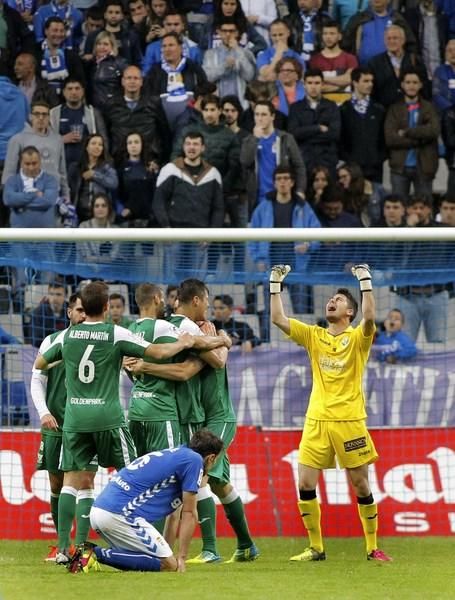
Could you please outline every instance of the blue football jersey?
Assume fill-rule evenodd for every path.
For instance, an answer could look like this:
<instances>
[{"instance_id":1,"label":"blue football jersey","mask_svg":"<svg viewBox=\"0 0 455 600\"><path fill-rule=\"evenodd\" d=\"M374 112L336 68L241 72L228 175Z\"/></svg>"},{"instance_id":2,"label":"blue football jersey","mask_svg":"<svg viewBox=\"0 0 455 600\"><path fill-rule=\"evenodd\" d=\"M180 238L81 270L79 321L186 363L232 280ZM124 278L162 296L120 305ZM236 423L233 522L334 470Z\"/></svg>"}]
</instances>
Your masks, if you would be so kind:
<instances>
[{"instance_id":1,"label":"blue football jersey","mask_svg":"<svg viewBox=\"0 0 455 600\"><path fill-rule=\"evenodd\" d=\"M130 465L121 469L112 479L95 501L94 506L117 514L121 514L128 518L142 517L151 522L161 519L175 510L182 502L182 492L197 492L201 482L203 473L203 459L199 454L183 445L177 448L151 452L134 460Z\"/></svg>"}]
</instances>

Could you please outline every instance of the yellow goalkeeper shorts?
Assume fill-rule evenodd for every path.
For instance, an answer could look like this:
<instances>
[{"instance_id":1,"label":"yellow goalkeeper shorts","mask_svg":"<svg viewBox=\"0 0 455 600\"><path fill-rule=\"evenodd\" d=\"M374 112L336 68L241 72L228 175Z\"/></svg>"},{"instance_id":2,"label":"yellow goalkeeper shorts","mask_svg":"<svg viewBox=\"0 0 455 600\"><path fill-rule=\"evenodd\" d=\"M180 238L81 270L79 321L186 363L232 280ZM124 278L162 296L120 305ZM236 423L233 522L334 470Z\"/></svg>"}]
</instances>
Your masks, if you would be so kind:
<instances>
[{"instance_id":1,"label":"yellow goalkeeper shorts","mask_svg":"<svg viewBox=\"0 0 455 600\"><path fill-rule=\"evenodd\" d=\"M319 469L334 468L336 455L338 463L341 468L354 468L377 461L378 456L374 444L366 427L365 420L349 421L323 421L307 418L304 427L299 447L298 463Z\"/></svg>"}]
</instances>

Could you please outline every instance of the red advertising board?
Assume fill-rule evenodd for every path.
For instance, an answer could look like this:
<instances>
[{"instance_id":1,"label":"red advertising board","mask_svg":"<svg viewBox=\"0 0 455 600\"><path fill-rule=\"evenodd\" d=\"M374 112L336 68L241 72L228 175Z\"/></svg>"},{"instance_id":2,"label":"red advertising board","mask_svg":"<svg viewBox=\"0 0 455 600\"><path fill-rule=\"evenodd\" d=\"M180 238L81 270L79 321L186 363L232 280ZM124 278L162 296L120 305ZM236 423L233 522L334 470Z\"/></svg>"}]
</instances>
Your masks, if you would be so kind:
<instances>
[{"instance_id":1,"label":"red advertising board","mask_svg":"<svg viewBox=\"0 0 455 600\"><path fill-rule=\"evenodd\" d=\"M455 429L392 429L372 432L381 459L371 467L371 482L373 493L379 505L380 519L380 534L385 535L447 535L455 533ZM293 431L267 431L249 427L240 427L230 453L233 482L244 501L251 530L255 536L302 535L303 529L296 506L297 494L297 449L301 432ZM39 444L39 433L2 431L0 435L0 537L4 539L47 539L55 537L48 505L49 491L46 472L35 471L36 452ZM327 470L321 478L318 492L322 505L323 531L326 536L351 536L362 535L355 501L344 470ZM219 506L218 535L231 535L231 530ZM109 474L103 469L97 476L97 490L101 489L109 479Z\"/></svg>"}]
</instances>

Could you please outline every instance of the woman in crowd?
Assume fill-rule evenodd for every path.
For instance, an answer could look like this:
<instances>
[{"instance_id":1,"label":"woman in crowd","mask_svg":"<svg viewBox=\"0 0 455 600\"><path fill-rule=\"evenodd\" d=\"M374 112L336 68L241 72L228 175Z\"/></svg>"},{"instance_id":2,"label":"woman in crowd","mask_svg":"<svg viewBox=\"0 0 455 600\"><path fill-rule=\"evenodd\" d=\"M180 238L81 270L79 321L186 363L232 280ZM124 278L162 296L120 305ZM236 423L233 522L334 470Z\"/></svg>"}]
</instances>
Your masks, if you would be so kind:
<instances>
[{"instance_id":1,"label":"woman in crowd","mask_svg":"<svg viewBox=\"0 0 455 600\"><path fill-rule=\"evenodd\" d=\"M79 168L78 176L75 182L73 203L76 207L77 212L80 222L87 220L92 216L92 201L96 194L102 193L109 194L118 188L118 178L117 173L107 152L103 137L98 134L92 134L85 141L81 162Z\"/></svg>"},{"instance_id":2,"label":"woman in crowd","mask_svg":"<svg viewBox=\"0 0 455 600\"><path fill-rule=\"evenodd\" d=\"M201 47L203 50L215 47L221 45L221 39L218 33L218 30L222 21L225 17L234 17L239 33L239 45L252 51L255 56L260 52L267 48L267 44L265 40L249 22L244 12L239 0L219 0L215 4L213 18L205 26L201 43Z\"/></svg>"},{"instance_id":3,"label":"woman in crowd","mask_svg":"<svg viewBox=\"0 0 455 600\"><path fill-rule=\"evenodd\" d=\"M107 195L102 193L96 193L93 198L90 209L90 218L80 223L79 227L84 229L87 228L110 228L117 226L113 224L114 218L114 213L111 201ZM88 262L109 261L118 257L119 250L119 245L108 242L98 243L100 242L84 242L77 244L78 257L81 262Z\"/></svg>"},{"instance_id":4,"label":"woman in crowd","mask_svg":"<svg viewBox=\"0 0 455 600\"><path fill-rule=\"evenodd\" d=\"M147 227L152 225L152 203L159 166L147 156L147 152L141 134L134 132L128 135L125 141L125 146L123 150L123 158L119 170L120 183L119 190L119 196L123 206L120 215L130 227Z\"/></svg>"},{"instance_id":5,"label":"woman in crowd","mask_svg":"<svg viewBox=\"0 0 455 600\"><path fill-rule=\"evenodd\" d=\"M345 209L359 218L363 226L368 227L379 221L382 215L383 202L385 194L383 187L379 184L365 179L360 166L356 163L351 162L339 166L337 170L337 176L339 184L345 189Z\"/></svg>"},{"instance_id":6,"label":"woman in crowd","mask_svg":"<svg viewBox=\"0 0 455 600\"><path fill-rule=\"evenodd\" d=\"M88 71L88 79L89 84L88 95L89 100L92 105L102 110L106 102L115 95L116 92L121 89L121 79L123 71L128 65L125 59L118 56L118 52L116 40L112 33L105 31L101 31L97 36L95 41L93 57L88 63L87 67Z\"/></svg>"},{"instance_id":7,"label":"woman in crowd","mask_svg":"<svg viewBox=\"0 0 455 600\"><path fill-rule=\"evenodd\" d=\"M305 98L305 89L302 81L303 69L301 63L293 57L288 58L282 58L275 66L276 82L278 94L273 100L274 107L288 117L290 105Z\"/></svg>"},{"instance_id":8,"label":"woman in crowd","mask_svg":"<svg viewBox=\"0 0 455 600\"><path fill-rule=\"evenodd\" d=\"M314 168L310 175L307 198L314 209L319 203L323 192L327 189L333 187L334 182L333 182L329 171L326 167L321 165Z\"/></svg>"}]
</instances>

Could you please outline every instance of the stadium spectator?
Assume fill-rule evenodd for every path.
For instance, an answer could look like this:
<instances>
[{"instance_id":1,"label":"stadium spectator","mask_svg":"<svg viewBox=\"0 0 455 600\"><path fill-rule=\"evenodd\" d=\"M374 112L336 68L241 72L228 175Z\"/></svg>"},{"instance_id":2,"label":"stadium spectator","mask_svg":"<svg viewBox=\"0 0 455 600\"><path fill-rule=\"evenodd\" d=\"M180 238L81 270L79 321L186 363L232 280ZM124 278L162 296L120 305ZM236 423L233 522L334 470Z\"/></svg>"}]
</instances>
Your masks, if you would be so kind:
<instances>
[{"instance_id":1,"label":"stadium spectator","mask_svg":"<svg viewBox=\"0 0 455 600\"><path fill-rule=\"evenodd\" d=\"M445 49L449 36L449 17L444 11L439 0L421 0L412 6L407 7L404 13L404 17L409 24L418 43L418 53L423 60L426 68L428 80L431 80L436 69L444 60Z\"/></svg>"},{"instance_id":2,"label":"stadium spectator","mask_svg":"<svg viewBox=\"0 0 455 600\"><path fill-rule=\"evenodd\" d=\"M152 211L152 204L158 169L158 165L147 156L147 150L142 137L139 133L133 132L126 137L123 156L118 169L119 179L119 196L122 207L120 211L120 217L132 228L152 226L155 222Z\"/></svg>"},{"instance_id":3,"label":"stadium spectator","mask_svg":"<svg viewBox=\"0 0 455 600\"><path fill-rule=\"evenodd\" d=\"M145 464L142 458L133 463L133 468L125 468L120 471L117 480L128 483L122 489L114 478L97 498L91 512L91 524L112 547L107 549L90 545L79 550L71 560L70 570L74 572L80 571L100 570L99 562L126 571L173 571L184 572L190 544L197 521L197 495L202 473L207 473L215 464L223 448L223 442L206 429L194 434L188 445L169 451L147 454ZM160 484L164 478L171 483L162 489L160 494L147 494L147 499L142 503L141 513L147 517L141 519L145 534L142 538L138 538L129 518L122 516L121 505L131 504L137 489L144 492ZM176 531L179 525L179 552L174 556L171 547L152 523L164 518L169 515ZM178 502L183 509L174 511L173 507ZM135 465L143 467L135 469Z\"/></svg>"},{"instance_id":4,"label":"stadium spectator","mask_svg":"<svg viewBox=\"0 0 455 600\"><path fill-rule=\"evenodd\" d=\"M8 142L15 134L23 130L26 123L29 112L29 108L27 99L20 89L12 83L11 79L6 74L6 69L4 65L0 65L0 169L3 169L3 163L6 157Z\"/></svg>"},{"instance_id":5,"label":"stadium spectator","mask_svg":"<svg viewBox=\"0 0 455 600\"><path fill-rule=\"evenodd\" d=\"M371 95L374 79L373 74L366 66L352 70L352 76L353 93L350 101L344 102L340 108L341 122L341 133L339 143L339 151L340 159L350 162L356 162L361 168L366 178L381 184L383 175L383 164L385 157L384 125L385 113L384 108L372 100Z\"/></svg>"},{"instance_id":6,"label":"stadium spectator","mask_svg":"<svg viewBox=\"0 0 455 600\"><path fill-rule=\"evenodd\" d=\"M222 122L221 100L217 95L208 95L203 98L201 102L202 121L196 125L191 124L186 126L175 140L172 156L173 160L181 155L184 138L189 131L195 130L200 131L204 139L204 153L203 158L221 174L224 195L230 195L232 190L237 188L237 181L239 177L239 158L240 148L237 136Z\"/></svg>"},{"instance_id":7,"label":"stadium spectator","mask_svg":"<svg viewBox=\"0 0 455 600\"><path fill-rule=\"evenodd\" d=\"M401 84L404 94L404 98L391 106L387 113L385 123L385 141L389 154L389 161L391 172L391 178L392 192L408 197L410 191L411 183L414 187L414 193L419 196L431 197L433 180L435 176L439 165L438 147L438 139L440 128L437 112L431 103L421 98L420 93L423 84L418 71L409 70L401 75Z\"/></svg>"},{"instance_id":8,"label":"stadium spectator","mask_svg":"<svg viewBox=\"0 0 455 600\"><path fill-rule=\"evenodd\" d=\"M294 190L295 179L290 167L278 166L274 171L274 191L266 195L266 200L257 205L252 215L251 222L251 228L316 228L320 227L320 223L309 203L297 195ZM264 242L248 242L248 249L249 254L254 263L257 272L265 273L274 264L287 264L301 276L303 280L311 253L319 248L319 242ZM311 286L298 282L288 284L293 311L300 314L313 312L313 298ZM268 294L264 292L264 299L265 307L262 325L262 339L268 340L270 335L269 308L269 301Z\"/></svg>"},{"instance_id":9,"label":"stadium spectator","mask_svg":"<svg viewBox=\"0 0 455 600\"><path fill-rule=\"evenodd\" d=\"M369 0L332 0L332 16L340 25L342 30L345 29L351 17L352 17L360 11L363 11L367 9Z\"/></svg>"},{"instance_id":10,"label":"stadium spectator","mask_svg":"<svg viewBox=\"0 0 455 600\"><path fill-rule=\"evenodd\" d=\"M150 17L150 5L144 0L128 0L128 12L132 30L137 33L139 40L142 54L144 55L148 44L147 38L149 34L152 25Z\"/></svg>"},{"instance_id":11,"label":"stadium spectator","mask_svg":"<svg viewBox=\"0 0 455 600\"><path fill-rule=\"evenodd\" d=\"M439 111L441 112L455 105L455 87L452 82L455 81L455 39L451 39L447 43L445 50L445 62L436 68L433 77L433 101Z\"/></svg>"},{"instance_id":12,"label":"stadium spectator","mask_svg":"<svg viewBox=\"0 0 455 600\"><path fill-rule=\"evenodd\" d=\"M293 58L283 58L275 65L277 94L272 100L275 109L284 115L288 116L290 106L296 102L302 100L305 96L305 88L302 81L303 71L300 62Z\"/></svg>"},{"instance_id":13,"label":"stadium spectator","mask_svg":"<svg viewBox=\"0 0 455 600\"><path fill-rule=\"evenodd\" d=\"M168 285L166 289L165 301L166 305L165 312L166 318L167 318L176 311L175 310L178 305L178 293L179 285Z\"/></svg>"},{"instance_id":14,"label":"stadium spectator","mask_svg":"<svg viewBox=\"0 0 455 600\"><path fill-rule=\"evenodd\" d=\"M297 0L298 11L294 12L290 10L290 15L285 19L291 31L294 43L294 48L299 54L302 60L308 65L312 54L321 50L322 46L322 30L324 25L331 21L330 15L321 8L322 4L322 0Z\"/></svg>"},{"instance_id":15,"label":"stadium spectator","mask_svg":"<svg viewBox=\"0 0 455 600\"><path fill-rule=\"evenodd\" d=\"M360 219L354 214L347 212L345 205L346 192L340 185L332 187L327 187L322 194L316 209L316 213L322 227L363 227Z\"/></svg>"},{"instance_id":16,"label":"stadium spectator","mask_svg":"<svg viewBox=\"0 0 455 600\"><path fill-rule=\"evenodd\" d=\"M128 64L126 60L118 54L116 39L112 33L103 30L97 33L94 43L93 58L86 63L86 67L88 74L88 96L92 104L100 110L103 110L105 104L117 94L121 88L121 83L122 75Z\"/></svg>"},{"instance_id":17,"label":"stadium spectator","mask_svg":"<svg viewBox=\"0 0 455 600\"><path fill-rule=\"evenodd\" d=\"M334 181L327 167L318 165L310 172L307 195L307 198L313 208L316 208L324 191L328 188L330 188L334 185Z\"/></svg>"},{"instance_id":18,"label":"stadium spectator","mask_svg":"<svg viewBox=\"0 0 455 600\"><path fill-rule=\"evenodd\" d=\"M407 50L414 53L417 49L415 37L408 23L398 10L391 8L389 0L370 0L370 4L368 8L353 15L349 21L344 31L342 47L351 53L356 54L359 61L360 65L366 65L370 59L386 50L384 39L384 34L387 28L392 24L398 25L403 28L405 33Z\"/></svg>"},{"instance_id":19,"label":"stadium spectator","mask_svg":"<svg viewBox=\"0 0 455 600\"><path fill-rule=\"evenodd\" d=\"M139 37L135 30L131 28L126 18L122 1L120 0L108 0L104 5L104 31L111 33L116 40L118 55L124 59L130 65L140 66L142 63L142 54ZM88 34L84 50L84 55L89 55L94 54L95 43L100 31L98 30Z\"/></svg>"},{"instance_id":20,"label":"stadium spectator","mask_svg":"<svg viewBox=\"0 0 455 600\"><path fill-rule=\"evenodd\" d=\"M423 324L427 341L433 343L437 342L441 343L446 341L448 320L448 285L439 283L432 283L421 285L393 286L391 290L399 296L398 308L405 314L405 329L412 339L416 342L421 324ZM433 205L431 197L420 197L416 195L408 199L407 210L407 226L420 228L435 227L441 226L433 218ZM408 261L405 267L410 268L409 260L422 256L427 252L428 245L423 247L422 242L413 242L408 245ZM444 253L444 245L439 243L438 248Z\"/></svg>"},{"instance_id":21,"label":"stadium spectator","mask_svg":"<svg viewBox=\"0 0 455 600\"><path fill-rule=\"evenodd\" d=\"M185 56L181 37L175 31L164 35L161 40L161 63L153 65L145 79L145 88L150 96L159 96L170 127L174 124L175 120L184 112L189 101L193 96L196 86L203 84L208 78L201 66Z\"/></svg>"},{"instance_id":22,"label":"stadium spectator","mask_svg":"<svg viewBox=\"0 0 455 600\"><path fill-rule=\"evenodd\" d=\"M258 101L274 102L278 94L278 90L276 82L269 82L254 80L248 84L245 94L245 100L248 101L249 107L243 113L239 125L248 132L252 133L255 126L254 108ZM275 112L275 118L274 123L276 128L281 130L286 131L287 127L287 116L278 109Z\"/></svg>"},{"instance_id":23,"label":"stadium spectator","mask_svg":"<svg viewBox=\"0 0 455 600\"><path fill-rule=\"evenodd\" d=\"M30 53L20 53L17 57L14 64L15 83L19 89L27 98L29 107L35 101L44 101L52 107L56 106L60 101L55 89L52 88L46 80L42 79L40 75L37 71L37 61L34 55Z\"/></svg>"},{"instance_id":24,"label":"stadium spectator","mask_svg":"<svg viewBox=\"0 0 455 600\"><path fill-rule=\"evenodd\" d=\"M276 19L285 17L289 13L286 3L281 0L240 0L245 15L248 21L263 38L269 46L271 39L271 28Z\"/></svg>"},{"instance_id":25,"label":"stadium spectator","mask_svg":"<svg viewBox=\"0 0 455 600\"><path fill-rule=\"evenodd\" d=\"M225 17L220 21L218 30L222 43L206 51L204 55L203 66L209 81L215 82L220 96L231 94L238 96L244 108L248 107L248 103L244 99L247 83L254 78L256 68L254 54L247 48L242 48L239 44L239 32L235 20L231 17Z\"/></svg>"},{"instance_id":26,"label":"stadium spectator","mask_svg":"<svg viewBox=\"0 0 455 600\"><path fill-rule=\"evenodd\" d=\"M213 20L211 20L205 25L200 43L200 47L204 50L217 47L221 42L220 36L218 31L222 20L227 17L235 20L239 34L239 45L243 48L247 48L256 56L261 51L265 50L268 45L265 39L255 28L253 24L249 22L243 10L240 0L218 0L214 6Z\"/></svg>"},{"instance_id":27,"label":"stadium spectator","mask_svg":"<svg viewBox=\"0 0 455 600\"><path fill-rule=\"evenodd\" d=\"M214 319L212 321L217 331L222 330L226 332L230 337L234 346L240 346L242 351L248 353L252 351L255 347L259 346L261 342L252 329L246 322L233 317L234 302L231 296L227 294L222 294L214 297L212 305Z\"/></svg>"},{"instance_id":28,"label":"stadium spectator","mask_svg":"<svg viewBox=\"0 0 455 600\"><path fill-rule=\"evenodd\" d=\"M58 183L54 176L41 170L41 159L39 151L34 146L29 146L20 151L20 170L18 174L12 175L6 180L3 196L3 203L11 209L10 220L10 226L16 228L52 227L56 227L56 207L58 196Z\"/></svg>"},{"instance_id":29,"label":"stadium spectator","mask_svg":"<svg viewBox=\"0 0 455 600\"><path fill-rule=\"evenodd\" d=\"M22 19L20 15L15 9L10 7L7 2L1 0L0 5L2 12L3 34L0 40L0 51L2 62L8 70L8 75L11 75L15 59L20 52L33 52L34 48L34 38L33 34Z\"/></svg>"},{"instance_id":30,"label":"stadium spectator","mask_svg":"<svg viewBox=\"0 0 455 600\"><path fill-rule=\"evenodd\" d=\"M78 172L74 173L75 179L73 193L73 203L76 208L80 222L90 219L92 211L92 201L97 194L111 194L118 188L118 177L106 148L104 139L100 134L96 133L87 137L83 144L83 149Z\"/></svg>"},{"instance_id":31,"label":"stadium spectator","mask_svg":"<svg viewBox=\"0 0 455 600\"><path fill-rule=\"evenodd\" d=\"M129 66L124 70L121 82L122 90L109 101L104 108L103 116L105 117L109 131L111 143L111 153L116 159L120 158L127 134L134 132L140 133L146 144L152 158L160 164L166 159L169 134L165 117L158 99L149 97L143 90L143 81L139 67Z\"/></svg>"},{"instance_id":32,"label":"stadium spectator","mask_svg":"<svg viewBox=\"0 0 455 600\"><path fill-rule=\"evenodd\" d=\"M406 216L406 205L404 197L396 194L388 194L384 199L381 218L376 223L372 224L379 227L407 227Z\"/></svg>"},{"instance_id":33,"label":"stadium spectator","mask_svg":"<svg viewBox=\"0 0 455 600\"><path fill-rule=\"evenodd\" d=\"M44 29L45 38L38 53L38 60L40 64L40 74L42 79L48 82L49 86L53 88L57 95L60 97L64 81L68 76L82 81L86 80L82 62L78 55L77 51L65 46L65 23L60 17L51 17L45 22Z\"/></svg>"},{"instance_id":34,"label":"stadium spectator","mask_svg":"<svg viewBox=\"0 0 455 600\"><path fill-rule=\"evenodd\" d=\"M359 165L355 163L344 163L339 166L337 170L337 178L339 183L345 190L345 209L359 218L364 227L369 227L380 219L382 212L382 208L385 192L382 186L365 178Z\"/></svg>"},{"instance_id":35,"label":"stadium spectator","mask_svg":"<svg viewBox=\"0 0 455 600\"><path fill-rule=\"evenodd\" d=\"M21 150L28 146L34 146L40 152L43 170L56 178L59 184L59 194L69 201L70 195L68 186L63 142L61 136L54 132L50 126L50 109L48 103L37 101L31 104L30 126L27 122L23 130L12 137L8 144L1 183L6 183L7 179L18 172L20 154Z\"/></svg>"},{"instance_id":36,"label":"stadium spectator","mask_svg":"<svg viewBox=\"0 0 455 600\"><path fill-rule=\"evenodd\" d=\"M186 27L186 16L172 9L164 18L163 23L164 35L173 32L177 34L181 37L183 50L183 55L199 65L202 64L202 54L197 44L185 35ZM152 42L147 46L142 65L142 72L145 77L153 66L162 62L162 38Z\"/></svg>"},{"instance_id":37,"label":"stadium spectator","mask_svg":"<svg viewBox=\"0 0 455 600\"><path fill-rule=\"evenodd\" d=\"M455 200L454 196L447 196L442 199L439 210L439 222L444 226L455 227Z\"/></svg>"},{"instance_id":38,"label":"stadium spectator","mask_svg":"<svg viewBox=\"0 0 455 600\"><path fill-rule=\"evenodd\" d=\"M114 223L115 216L111 201L109 197L102 193L96 193L93 197L90 207L90 218L80 223L79 227L83 229L90 228L112 228L117 227ZM108 263L118 258L120 250L119 244L114 243L107 241L102 243L94 241L77 243L77 252L79 262L86 263L95 263L97 262Z\"/></svg>"},{"instance_id":39,"label":"stadium spectator","mask_svg":"<svg viewBox=\"0 0 455 600\"><path fill-rule=\"evenodd\" d=\"M39 348L44 338L56 331L63 331L68 325L66 295L66 289L64 284L60 280L56 280L49 283L48 288L47 295L43 297L40 303L30 314L30 321L28 329L26 327L24 333L25 343L30 343L35 347Z\"/></svg>"},{"instance_id":40,"label":"stadium spectator","mask_svg":"<svg viewBox=\"0 0 455 600\"><path fill-rule=\"evenodd\" d=\"M277 63L283 58L294 58L302 64L302 69L304 66L304 61L298 53L290 47L292 34L288 24L280 19L273 21L270 27L271 46L258 54L256 62L258 74L258 78L263 81L275 81L276 77L276 73L275 68Z\"/></svg>"},{"instance_id":41,"label":"stadium spectator","mask_svg":"<svg viewBox=\"0 0 455 600\"><path fill-rule=\"evenodd\" d=\"M395 308L390 310L384 322L384 330L379 333L376 338L372 347L373 353L379 361L394 364L404 362L413 358L417 355L417 348L414 342L407 333L402 330L403 325L405 321L404 315L401 310Z\"/></svg>"},{"instance_id":42,"label":"stadium spectator","mask_svg":"<svg viewBox=\"0 0 455 600\"><path fill-rule=\"evenodd\" d=\"M216 169L202 159L205 148L203 135L197 131L188 131L183 141L183 156L164 166L159 173L153 204L153 211L157 220L161 227L222 227L224 219L224 208L221 175ZM193 273L202 267L207 251L206 243L174 243L167 247L165 256L166 262L164 269L166 279L170 279L178 273L185 277L187 273Z\"/></svg>"},{"instance_id":43,"label":"stadium spectator","mask_svg":"<svg viewBox=\"0 0 455 600\"><path fill-rule=\"evenodd\" d=\"M40 6L34 15L33 21L33 25L36 41L40 44L46 39L49 43L49 37L46 31L47 25L51 22L59 23L63 24L63 35L58 45L65 49L74 49L77 53L82 35L81 27L83 19L81 11L77 9L70 0L52 0L49 4L45 4ZM58 21L51 21L54 19L58 19Z\"/></svg>"},{"instance_id":44,"label":"stadium spectator","mask_svg":"<svg viewBox=\"0 0 455 600\"><path fill-rule=\"evenodd\" d=\"M96 4L90 7L85 13L83 22L81 27L82 37L81 42L80 40L78 51L83 61L92 59L92 54L85 54L84 50L88 36L94 32L98 32L104 28L103 10Z\"/></svg>"},{"instance_id":45,"label":"stadium spectator","mask_svg":"<svg viewBox=\"0 0 455 600\"><path fill-rule=\"evenodd\" d=\"M422 94L427 99L431 98L431 89L426 72L425 66L419 55L405 50L405 33L402 27L396 25L392 25L384 32L386 51L375 56L368 62L368 68L372 71L374 79L373 95L373 100L381 104L386 109L403 97L403 91L401 87L401 74L411 69L416 70L419 74L423 85Z\"/></svg>"},{"instance_id":46,"label":"stadium spectator","mask_svg":"<svg viewBox=\"0 0 455 600\"><path fill-rule=\"evenodd\" d=\"M300 152L308 170L312 170L316 165L325 165L334 177L338 157L337 144L340 136L341 122L339 109L335 103L322 97L323 76L319 69L308 69L304 75L304 82L306 94L304 99L292 105L289 112L288 131L292 132L298 144Z\"/></svg>"},{"instance_id":47,"label":"stadium spectator","mask_svg":"<svg viewBox=\"0 0 455 600\"><path fill-rule=\"evenodd\" d=\"M280 165L291 168L295 177L295 193L304 198L306 186L306 169L294 137L290 134L275 128L275 108L271 102L260 101L256 103L254 111L255 125L253 133L246 137L242 144L240 155L240 162L245 173L248 197L251 211L258 204L266 199L266 194L274 189L273 173L275 168Z\"/></svg>"},{"instance_id":48,"label":"stadium spectator","mask_svg":"<svg viewBox=\"0 0 455 600\"><path fill-rule=\"evenodd\" d=\"M313 54L308 62L311 69L319 69L323 75L323 83L322 90L324 97L333 101L340 105L345 101L349 99L351 94L351 76L352 70L358 67L358 62L356 56L346 52L340 48L340 43L342 36L340 25L336 21L324 20L322 27L322 38L323 46L321 51Z\"/></svg>"},{"instance_id":49,"label":"stadium spectator","mask_svg":"<svg viewBox=\"0 0 455 600\"><path fill-rule=\"evenodd\" d=\"M53 130L61 135L64 143L65 155L69 184L73 184L76 172L83 153L83 140L86 136L97 133L101 135L107 146L107 133L102 115L98 110L85 102L85 92L83 83L77 79L67 78L64 83L62 94L65 102L51 109L50 114L50 123Z\"/></svg>"},{"instance_id":50,"label":"stadium spectator","mask_svg":"<svg viewBox=\"0 0 455 600\"><path fill-rule=\"evenodd\" d=\"M108 314L105 320L106 323L109 323L123 327L128 328L133 321L125 315L125 298L122 294L118 293L113 293L109 295L109 307Z\"/></svg>"},{"instance_id":51,"label":"stadium spectator","mask_svg":"<svg viewBox=\"0 0 455 600\"><path fill-rule=\"evenodd\" d=\"M368 465L377 460L378 456L366 426L366 417L364 393L362 387L362 376L375 333L375 303L372 289L371 274L367 265L358 265L352 268L352 274L359 281L362 299L360 324L355 328L351 326L358 309L358 303L348 289L342 287L327 301L326 309L327 329L288 318L284 312L280 292L289 267L281 265L272 267L270 275L271 313L272 322L284 333L308 351L312 368L313 385L298 454L298 486L299 492L298 509L309 536L309 546L300 554L291 557L290 561L303 562L326 560L321 530L321 511L316 492L317 483L322 470L335 467L335 455L340 466L346 470L357 499L359 515L365 538L367 559L380 563L392 561L390 557L380 550L377 543L378 511L369 483ZM354 447L353 440L361 440L361 448ZM339 370L340 361L345 366Z\"/></svg>"}]
</instances>

